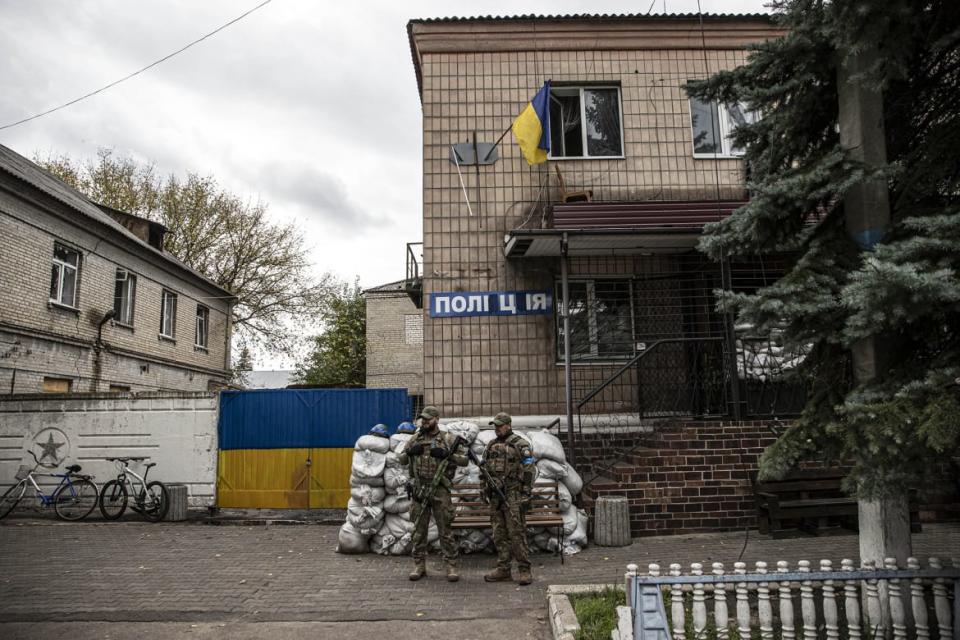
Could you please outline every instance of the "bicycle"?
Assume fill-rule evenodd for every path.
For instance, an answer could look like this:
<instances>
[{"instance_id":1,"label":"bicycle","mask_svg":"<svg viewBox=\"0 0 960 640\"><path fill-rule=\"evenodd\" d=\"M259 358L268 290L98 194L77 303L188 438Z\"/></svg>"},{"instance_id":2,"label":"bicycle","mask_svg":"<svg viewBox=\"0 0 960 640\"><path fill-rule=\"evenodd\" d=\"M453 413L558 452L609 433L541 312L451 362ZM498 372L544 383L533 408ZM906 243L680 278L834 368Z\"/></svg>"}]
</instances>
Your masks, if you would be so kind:
<instances>
[{"instance_id":1,"label":"bicycle","mask_svg":"<svg viewBox=\"0 0 960 640\"><path fill-rule=\"evenodd\" d=\"M131 491L135 494L133 503L130 507L151 522L161 521L166 515L169 507L169 495L165 486L160 481L145 481L149 471L157 463L146 463L143 477L129 469L129 463L146 461L147 457L105 458L116 463L119 472L117 478L106 483L100 493L99 508L104 519L113 520L120 518L127 508ZM139 492L137 488L137 481L139 481ZM137 480L132 480L131 476Z\"/></svg>"},{"instance_id":2,"label":"bicycle","mask_svg":"<svg viewBox=\"0 0 960 640\"><path fill-rule=\"evenodd\" d=\"M92 480L93 476L79 475L82 466L76 464L68 466L65 474L51 473L36 473L38 468L54 469L58 465L42 464L33 451L28 451L34 459L36 463L32 470L28 465L21 465L15 477L19 481L7 489L0 499L0 519L9 515L25 495L28 485L32 485L36 497L44 508L53 504L55 512L59 518L69 521L78 521L88 516L97 505L99 491L97 486ZM60 478L60 482L50 495L46 494L36 481L36 477L49 477Z\"/></svg>"}]
</instances>

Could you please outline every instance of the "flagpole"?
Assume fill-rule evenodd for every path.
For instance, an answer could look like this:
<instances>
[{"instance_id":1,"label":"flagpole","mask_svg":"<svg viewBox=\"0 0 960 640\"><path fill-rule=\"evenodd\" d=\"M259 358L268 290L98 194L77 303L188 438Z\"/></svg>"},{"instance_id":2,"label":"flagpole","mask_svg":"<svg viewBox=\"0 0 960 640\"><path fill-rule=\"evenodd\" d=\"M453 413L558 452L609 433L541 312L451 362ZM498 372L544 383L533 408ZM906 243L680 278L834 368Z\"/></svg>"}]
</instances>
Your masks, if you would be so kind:
<instances>
[{"instance_id":1,"label":"flagpole","mask_svg":"<svg viewBox=\"0 0 960 640\"><path fill-rule=\"evenodd\" d=\"M496 141L492 147L488 151L483 159L483 162L486 162L493 151L511 130L512 126L512 121L511 124L502 134Z\"/></svg>"}]
</instances>

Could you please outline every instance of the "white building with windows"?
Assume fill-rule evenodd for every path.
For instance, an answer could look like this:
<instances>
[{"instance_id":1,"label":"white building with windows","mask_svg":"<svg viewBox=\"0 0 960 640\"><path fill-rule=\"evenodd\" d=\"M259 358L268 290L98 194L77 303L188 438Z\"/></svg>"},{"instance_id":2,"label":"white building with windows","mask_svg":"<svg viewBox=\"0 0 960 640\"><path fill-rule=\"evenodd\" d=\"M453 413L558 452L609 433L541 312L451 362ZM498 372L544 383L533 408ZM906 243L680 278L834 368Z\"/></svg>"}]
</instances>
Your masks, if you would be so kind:
<instances>
[{"instance_id":1,"label":"white building with windows","mask_svg":"<svg viewBox=\"0 0 960 640\"><path fill-rule=\"evenodd\" d=\"M95 203L12 150L0 144L0 394L48 392L91 392L206 391L224 387L230 380L231 307L236 297L164 251L163 240L166 229L160 224Z\"/></svg>"}]
</instances>

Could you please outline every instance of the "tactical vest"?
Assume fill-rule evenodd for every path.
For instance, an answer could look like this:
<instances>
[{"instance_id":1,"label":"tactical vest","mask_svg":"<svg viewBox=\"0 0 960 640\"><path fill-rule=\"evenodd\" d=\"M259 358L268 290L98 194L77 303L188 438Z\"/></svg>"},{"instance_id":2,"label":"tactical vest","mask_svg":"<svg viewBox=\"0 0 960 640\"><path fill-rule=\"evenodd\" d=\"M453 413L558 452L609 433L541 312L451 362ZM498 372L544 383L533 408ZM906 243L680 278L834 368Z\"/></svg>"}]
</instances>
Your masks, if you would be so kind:
<instances>
[{"instance_id":1,"label":"tactical vest","mask_svg":"<svg viewBox=\"0 0 960 640\"><path fill-rule=\"evenodd\" d=\"M430 449L436 445L449 450L450 446L445 433L439 431L433 437L422 434L415 440L423 446L423 452L418 456L410 456L416 477L427 482L432 481L442 461L430 456ZM457 466L448 462L445 475L449 480L453 479Z\"/></svg>"},{"instance_id":2,"label":"tactical vest","mask_svg":"<svg viewBox=\"0 0 960 640\"><path fill-rule=\"evenodd\" d=\"M486 467L492 477L503 482L503 486L507 487L516 485L521 483L523 479L522 455L520 445L524 440L521 436L512 433L503 441L496 439L488 444L485 454Z\"/></svg>"}]
</instances>

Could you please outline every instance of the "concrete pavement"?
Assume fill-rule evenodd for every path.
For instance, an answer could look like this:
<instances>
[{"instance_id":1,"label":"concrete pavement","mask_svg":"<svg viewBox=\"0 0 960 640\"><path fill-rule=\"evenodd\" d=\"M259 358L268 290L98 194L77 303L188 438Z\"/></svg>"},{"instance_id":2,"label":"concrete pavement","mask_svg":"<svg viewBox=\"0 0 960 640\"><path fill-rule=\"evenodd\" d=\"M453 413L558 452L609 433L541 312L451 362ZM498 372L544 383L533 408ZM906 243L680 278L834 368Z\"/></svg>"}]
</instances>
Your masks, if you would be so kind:
<instances>
[{"instance_id":1,"label":"concrete pavement","mask_svg":"<svg viewBox=\"0 0 960 640\"><path fill-rule=\"evenodd\" d=\"M55 521L15 520L0 522L0 636L25 638L67 634L73 637L260 637L269 630L271 637L334 637L346 628L351 639L370 637L385 623L392 637L548 637L545 591L548 584L620 583L627 563L725 562L730 568L744 547L744 532L636 539L631 546L622 548L591 547L561 563L557 556L535 555L535 585L485 584L481 576L493 564L490 556L465 556L459 584L446 583L438 560L428 563L433 575L415 584L406 580L410 559L369 555L347 556L334 553L338 528L330 526L203 526L189 523L153 525L136 521L64 523ZM753 531L742 554L744 562L809 559L857 557L857 537L852 535L776 540L759 538ZM952 557L960 551L960 524L926 525L923 533L914 535L914 555Z\"/></svg>"}]
</instances>

